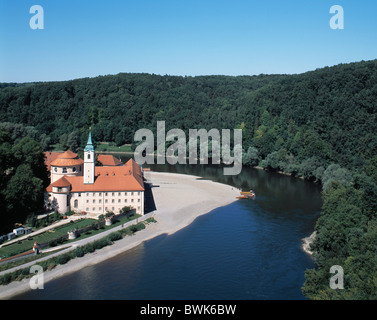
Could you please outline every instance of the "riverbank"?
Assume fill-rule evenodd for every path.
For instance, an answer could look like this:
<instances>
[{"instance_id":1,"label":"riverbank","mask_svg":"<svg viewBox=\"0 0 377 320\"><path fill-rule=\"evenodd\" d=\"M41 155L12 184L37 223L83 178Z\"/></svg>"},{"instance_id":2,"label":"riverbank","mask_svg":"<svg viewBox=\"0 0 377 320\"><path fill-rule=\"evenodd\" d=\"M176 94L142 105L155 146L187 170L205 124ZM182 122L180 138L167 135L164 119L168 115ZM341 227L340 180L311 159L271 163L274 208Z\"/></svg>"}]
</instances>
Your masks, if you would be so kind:
<instances>
[{"instance_id":1,"label":"riverbank","mask_svg":"<svg viewBox=\"0 0 377 320\"><path fill-rule=\"evenodd\" d=\"M313 255L313 251L310 250L310 246L313 242L316 236L316 231L314 231L310 236L302 239L303 242L302 247L304 251L310 255Z\"/></svg>"},{"instance_id":2,"label":"riverbank","mask_svg":"<svg viewBox=\"0 0 377 320\"><path fill-rule=\"evenodd\" d=\"M146 172L146 179L153 183L152 190L156 210L152 213L157 222L147 226L147 228L138 232L134 235L125 238L116 242L112 245L80 258L73 259L64 265L60 265L53 269L44 273L44 283L73 272L113 257L161 234L172 234L190 224L198 217L215 209L215 208L227 205L233 202L239 194L239 189L230 186L207 180L200 180L199 177L187 175L155 172ZM6 286L0 286L0 299L8 299L25 291L30 290L29 278L18 282L13 282Z\"/></svg>"}]
</instances>

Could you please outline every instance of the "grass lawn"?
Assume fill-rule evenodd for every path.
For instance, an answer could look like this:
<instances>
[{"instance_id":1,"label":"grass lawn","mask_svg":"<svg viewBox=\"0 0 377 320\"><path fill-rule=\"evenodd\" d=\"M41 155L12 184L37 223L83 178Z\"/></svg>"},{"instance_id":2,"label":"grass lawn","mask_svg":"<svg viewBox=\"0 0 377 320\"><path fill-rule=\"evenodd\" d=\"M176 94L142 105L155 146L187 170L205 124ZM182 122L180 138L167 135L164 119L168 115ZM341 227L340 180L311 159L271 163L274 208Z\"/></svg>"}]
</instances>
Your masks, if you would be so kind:
<instances>
[{"instance_id":1,"label":"grass lawn","mask_svg":"<svg viewBox=\"0 0 377 320\"><path fill-rule=\"evenodd\" d=\"M60 238L62 236L67 234L67 232L74 229L79 229L91 225L99 220L87 218L83 218L82 220L78 220L74 222L70 222L66 224L52 229L43 233L33 236L32 235L28 238L18 242L13 243L7 246L0 248L0 258L4 257L8 257L24 252L31 250L35 241L41 244L47 242ZM136 214L130 217L124 216L120 218L110 226L104 226L98 229L94 229L87 232L81 234L74 240L69 240L69 242L72 242L86 238L110 229L120 225L120 224L128 222L136 219Z\"/></svg>"},{"instance_id":2,"label":"grass lawn","mask_svg":"<svg viewBox=\"0 0 377 320\"><path fill-rule=\"evenodd\" d=\"M8 257L14 255L31 250L35 241L39 243L44 243L58 238L66 234L69 230L78 229L92 224L97 220L85 218L84 219L73 222L72 223L68 222L67 224L51 229L52 231L47 231L43 233L34 236L32 235L25 239L0 248L0 257Z\"/></svg>"},{"instance_id":3,"label":"grass lawn","mask_svg":"<svg viewBox=\"0 0 377 320\"><path fill-rule=\"evenodd\" d=\"M81 234L74 240L68 240L72 242L74 241L79 240L89 237L108 230L120 225L121 224L126 223L132 220L136 220L136 216L134 215L130 217L128 217L124 216L119 219L118 220L113 222L113 224L109 226L105 226L105 225L98 229L93 229L87 232Z\"/></svg>"},{"instance_id":4,"label":"grass lawn","mask_svg":"<svg viewBox=\"0 0 377 320\"><path fill-rule=\"evenodd\" d=\"M40 259L40 258L48 256L65 249L65 248L62 249L50 252L44 253L43 252L37 255L27 256L26 258L15 261L10 261L1 265L0 266L0 271L4 271L33 261L36 260Z\"/></svg>"},{"instance_id":5,"label":"grass lawn","mask_svg":"<svg viewBox=\"0 0 377 320\"><path fill-rule=\"evenodd\" d=\"M96 145L96 151L99 152L133 152L130 144L126 144L118 147L112 143L104 142L102 142Z\"/></svg>"}]
</instances>

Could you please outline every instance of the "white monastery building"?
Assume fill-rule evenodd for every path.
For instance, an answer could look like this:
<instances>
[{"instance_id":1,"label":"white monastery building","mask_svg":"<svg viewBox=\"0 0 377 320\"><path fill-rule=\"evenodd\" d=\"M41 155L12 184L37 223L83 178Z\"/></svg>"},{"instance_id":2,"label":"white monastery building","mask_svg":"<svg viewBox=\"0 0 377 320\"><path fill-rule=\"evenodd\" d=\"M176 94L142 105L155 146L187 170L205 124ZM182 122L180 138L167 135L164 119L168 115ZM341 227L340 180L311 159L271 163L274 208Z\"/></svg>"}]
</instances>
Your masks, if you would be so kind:
<instances>
[{"instance_id":1,"label":"white monastery building","mask_svg":"<svg viewBox=\"0 0 377 320\"><path fill-rule=\"evenodd\" d=\"M84 150L84 160L80 159L77 154L68 150L64 153L50 152L45 153L46 159L46 165L50 173L51 182L47 189L49 207L54 210L64 213L70 210L80 213L85 213L91 215L99 215L111 211L117 214L122 208L126 206L134 208L137 214L144 215L144 186L142 169L132 158L124 165L118 160L112 156L103 155L99 155L97 160L103 164L103 166L95 166L96 157L90 131L87 144Z\"/></svg>"}]
</instances>

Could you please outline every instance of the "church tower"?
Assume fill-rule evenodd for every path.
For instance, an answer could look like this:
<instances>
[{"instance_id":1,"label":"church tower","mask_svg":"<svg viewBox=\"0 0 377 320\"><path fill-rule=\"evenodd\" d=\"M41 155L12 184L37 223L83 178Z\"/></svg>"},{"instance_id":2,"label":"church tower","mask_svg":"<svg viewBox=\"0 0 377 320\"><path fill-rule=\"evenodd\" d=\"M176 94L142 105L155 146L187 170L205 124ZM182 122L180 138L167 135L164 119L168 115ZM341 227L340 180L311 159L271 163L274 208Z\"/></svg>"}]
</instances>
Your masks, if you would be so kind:
<instances>
[{"instance_id":1,"label":"church tower","mask_svg":"<svg viewBox=\"0 0 377 320\"><path fill-rule=\"evenodd\" d=\"M95 156L94 147L92 143L91 132L90 130L88 141L86 146L84 150L84 184L92 184L94 183L95 173Z\"/></svg>"}]
</instances>

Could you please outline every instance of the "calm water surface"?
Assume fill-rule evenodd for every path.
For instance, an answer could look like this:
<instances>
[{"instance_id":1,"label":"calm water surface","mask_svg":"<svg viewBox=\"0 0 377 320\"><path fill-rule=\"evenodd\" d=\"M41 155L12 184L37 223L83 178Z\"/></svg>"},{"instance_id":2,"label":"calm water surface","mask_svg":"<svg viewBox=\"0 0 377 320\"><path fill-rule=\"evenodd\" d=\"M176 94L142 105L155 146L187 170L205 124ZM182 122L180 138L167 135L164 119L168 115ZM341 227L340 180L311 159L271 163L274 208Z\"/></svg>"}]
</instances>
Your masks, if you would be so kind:
<instances>
[{"instance_id":1,"label":"calm water surface","mask_svg":"<svg viewBox=\"0 0 377 320\"><path fill-rule=\"evenodd\" d=\"M241 175L224 177L219 166L180 166L160 165L151 166L153 170L192 174L248 190L252 188L258 194L255 200L240 200L198 218L189 226L170 236L163 235L146 242L135 248L97 265L84 268L78 272L47 283L44 290L33 291L17 296L16 299L185 299L304 299L301 290L304 280L304 270L314 266L312 259L301 249L301 239L311 234L321 206L320 191L318 186L301 180L281 175L248 168L244 168Z\"/></svg>"}]
</instances>

